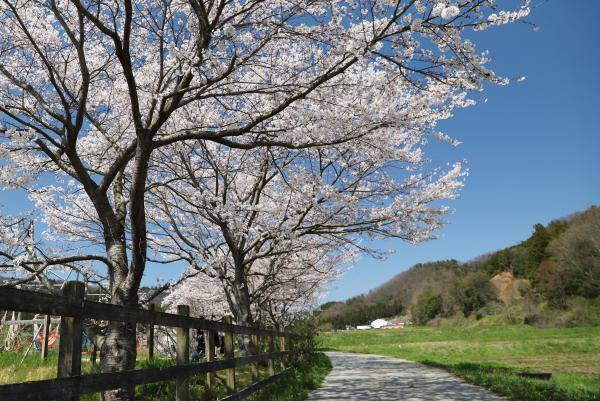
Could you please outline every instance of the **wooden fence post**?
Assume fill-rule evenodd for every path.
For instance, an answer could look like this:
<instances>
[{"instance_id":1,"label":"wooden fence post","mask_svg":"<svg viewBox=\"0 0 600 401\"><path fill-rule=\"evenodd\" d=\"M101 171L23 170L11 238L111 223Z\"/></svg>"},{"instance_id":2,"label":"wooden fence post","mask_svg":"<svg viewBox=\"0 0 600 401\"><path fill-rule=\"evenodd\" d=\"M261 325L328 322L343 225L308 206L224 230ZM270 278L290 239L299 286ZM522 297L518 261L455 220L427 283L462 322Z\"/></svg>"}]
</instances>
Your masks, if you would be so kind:
<instances>
[{"instance_id":1,"label":"wooden fence post","mask_svg":"<svg viewBox=\"0 0 600 401\"><path fill-rule=\"evenodd\" d=\"M50 331L51 317L50 315L45 315L44 320L43 335L41 356L43 360L46 360L48 355L48 339Z\"/></svg>"},{"instance_id":2,"label":"wooden fence post","mask_svg":"<svg viewBox=\"0 0 600 401\"><path fill-rule=\"evenodd\" d=\"M148 360L151 360L154 356L154 344L155 336L154 325L155 324L151 323L148 328L147 340L148 356ZM157 308L156 309L156 304L150 304L149 306L149 310L154 312Z\"/></svg>"},{"instance_id":3,"label":"wooden fence post","mask_svg":"<svg viewBox=\"0 0 600 401\"><path fill-rule=\"evenodd\" d=\"M215 345L214 338L215 332L208 330L204 332L205 339L206 357L206 361L210 362L215 360ZM207 373L206 382L206 386L210 389L214 387L215 383L215 372L213 371Z\"/></svg>"},{"instance_id":4,"label":"wooden fence post","mask_svg":"<svg viewBox=\"0 0 600 401\"><path fill-rule=\"evenodd\" d=\"M225 346L225 358L227 359L234 358L234 336L232 331L226 331L224 336ZM226 386L229 394L236 394L236 386L235 367L226 369ZM230 316L226 316L224 319L225 323L230 324L233 322Z\"/></svg>"},{"instance_id":5,"label":"wooden fence post","mask_svg":"<svg viewBox=\"0 0 600 401\"><path fill-rule=\"evenodd\" d=\"M275 350L274 341L274 337L271 333L268 337L268 352L272 354ZM268 370L269 376L273 376L275 374L274 359L271 357L268 361Z\"/></svg>"},{"instance_id":6,"label":"wooden fence post","mask_svg":"<svg viewBox=\"0 0 600 401\"><path fill-rule=\"evenodd\" d=\"M177 342L176 346L177 356L177 365L185 365L189 364L189 328L185 327L177 327L176 332ZM187 378L177 378L176 383L176 401L187 401L189 397L189 384ZM189 316L190 307L186 305L177 305L177 311L179 315Z\"/></svg>"},{"instance_id":7,"label":"wooden fence post","mask_svg":"<svg viewBox=\"0 0 600 401\"><path fill-rule=\"evenodd\" d=\"M256 335L251 335L250 340L250 350L254 351L253 352L253 355L258 355L261 353L260 346L258 339L259 337ZM258 381L259 375L259 363L257 362L258 363L254 363L251 365L251 369L252 381L254 382Z\"/></svg>"},{"instance_id":8,"label":"wooden fence post","mask_svg":"<svg viewBox=\"0 0 600 401\"><path fill-rule=\"evenodd\" d=\"M81 375L82 330L82 318L64 317L61 317L60 329L59 348L57 377L60 378ZM85 295L85 287L83 282L74 281L70 281L65 283L63 290L63 295L69 297L83 300ZM79 396L69 397L69 401L75 401L79 400Z\"/></svg>"},{"instance_id":9,"label":"wooden fence post","mask_svg":"<svg viewBox=\"0 0 600 401\"><path fill-rule=\"evenodd\" d=\"M96 363L97 355L97 348L95 344L93 342L90 354L90 363L94 364Z\"/></svg>"},{"instance_id":10,"label":"wooden fence post","mask_svg":"<svg viewBox=\"0 0 600 401\"><path fill-rule=\"evenodd\" d=\"M281 337L280 335L280 350L281 352L285 352L286 350L286 337L282 335ZM281 368L281 370L285 370L287 363L286 365L286 360L287 356L282 356L280 360Z\"/></svg>"},{"instance_id":11,"label":"wooden fence post","mask_svg":"<svg viewBox=\"0 0 600 401\"><path fill-rule=\"evenodd\" d=\"M297 337L292 336L289 340L289 350L293 353L291 357L293 361L294 365L295 364L299 363L300 357L299 351L300 349Z\"/></svg>"}]
</instances>

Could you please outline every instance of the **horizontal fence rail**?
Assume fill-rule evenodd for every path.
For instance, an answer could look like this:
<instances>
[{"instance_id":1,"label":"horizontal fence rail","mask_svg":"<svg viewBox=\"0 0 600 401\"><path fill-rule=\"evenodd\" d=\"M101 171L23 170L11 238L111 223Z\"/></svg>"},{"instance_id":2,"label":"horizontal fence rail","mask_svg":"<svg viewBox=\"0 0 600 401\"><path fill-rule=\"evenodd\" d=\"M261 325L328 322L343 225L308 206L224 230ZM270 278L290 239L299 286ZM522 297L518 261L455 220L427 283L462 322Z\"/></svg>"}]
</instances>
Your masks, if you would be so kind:
<instances>
[{"instance_id":1,"label":"horizontal fence rail","mask_svg":"<svg viewBox=\"0 0 600 401\"><path fill-rule=\"evenodd\" d=\"M241 400L290 372L283 360L300 351L289 348L304 338L293 333L236 325L229 322L220 322L187 316L190 309L183 305L178 308L180 315L156 311L154 305L147 310L102 303L83 299L82 282L68 282L63 296L4 287L0 287L0 310L15 311L46 315L48 321L50 316L61 316L58 378L46 380L0 385L0 401L22 401L77 400L80 395L177 379L177 401L188 401L188 385L185 379L195 375L207 374L207 387L213 386L215 381L214 372L226 370L226 382L229 394L224 400ZM154 325L177 328L177 365L173 366L141 369L119 372L81 375L81 323L85 318L103 321L115 321L149 325L149 355L153 355L154 336ZM237 392L234 368L253 364L252 377L257 378L258 364L262 362L269 362L269 377ZM189 363L189 329L203 330L207 339L206 362ZM257 354L233 358L234 334L251 336ZM217 333L225 333L225 359L214 360L213 335ZM259 353L258 337L267 338L268 353ZM275 373L275 359L280 359L281 372ZM17 323L12 320L5 323Z\"/></svg>"},{"instance_id":2,"label":"horizontal fence rail","mask_svg":"<svg viewBox=\"0 0 600 401\"><path fill-rule=\"evenodd\" d=\"M189 377L194 375L207 373L251 364L289 355L292 352L277 352L266 354L207 362L177 366L140 369L123 372L94 374L4 385L0 386L0 401L43 401L55 399L61 399L84 394L110 390L132 385L139 385Z\"/></svg>"},{"instance_id":3,"label":"horizontal fence rail","mask_svg":"<svg viewBox=\"0 0 600 401\"><path fill-rule=\"evenodd\" d=\"M266 379L259 382L255 383L247 388L237 393L227 397L220 401L236 401L241 400L249 396L255 392L261 389L270 384L275 382L281 378L290 374L291 370L290 368L285 370Z\"/></svg>"},{"instance_id":4,"label":"horizontal fence rail","mask_svg":"<svg viewBox=\"0 0 600 401\"><path fill-rule=\"evenodd\" d=\"M70 297L35 292L11 288L0 287L0 310L10 310L33 313L41 313L50 315L110 321L116 321L174 327L180 327L193 329L241 334L267 336L271 335L279 337L300 337L294 333L249 327L204 319L161 312L127 307L86 300L80 300Z\"/></svg>"}]
</instances>

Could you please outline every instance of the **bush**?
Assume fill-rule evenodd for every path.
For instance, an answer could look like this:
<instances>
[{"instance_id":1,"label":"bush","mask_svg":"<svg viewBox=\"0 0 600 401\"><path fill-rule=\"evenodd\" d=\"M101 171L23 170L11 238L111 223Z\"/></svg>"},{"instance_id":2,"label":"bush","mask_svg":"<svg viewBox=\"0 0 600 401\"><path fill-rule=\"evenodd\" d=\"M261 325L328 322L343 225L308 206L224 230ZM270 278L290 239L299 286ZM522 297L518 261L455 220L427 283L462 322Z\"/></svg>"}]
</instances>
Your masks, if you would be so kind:
<instances>
[{"instance_id":1,"label":"bush","mask_svg":"<svg viewBox=\"0 0 600 401\"><path fill-rule=\"evenodd\" d=\"M420 325L424 325L431 320L443 312L443 300L440 295L436 295L429 293L424 293L419 296L417 303L413 307L412 314L416 324Z\"/></svg>"},{"instance_id":2,"label":"bush","mask_svg":"<svg viewBox=\"0 0 600 401\"><path fill-rule=\"evenodd\" d=\"M310 357L314 352L317 349L318 323L317 319L311 316L306 317L298 320L291 326L287 328L287 331L293 332L304 337L304 340L296 342L295 346L300 352L292 356L291 362L294 364L301 364L305 362L306 358Z\"/></svg>"},{"instance_id":3,"label":"bush","mask_svg":"<svg viewBox=\"0 0 600 401\"><path fill-rule=\"evenodd\" d=\"M473 312L478 310L484 306L490 301L495 299L495 293L487 275L482 272L467 273L465 276L459 277L455 280L452 286L451 292L454 305L467 317Z\"/></svg>"}]
</instances>

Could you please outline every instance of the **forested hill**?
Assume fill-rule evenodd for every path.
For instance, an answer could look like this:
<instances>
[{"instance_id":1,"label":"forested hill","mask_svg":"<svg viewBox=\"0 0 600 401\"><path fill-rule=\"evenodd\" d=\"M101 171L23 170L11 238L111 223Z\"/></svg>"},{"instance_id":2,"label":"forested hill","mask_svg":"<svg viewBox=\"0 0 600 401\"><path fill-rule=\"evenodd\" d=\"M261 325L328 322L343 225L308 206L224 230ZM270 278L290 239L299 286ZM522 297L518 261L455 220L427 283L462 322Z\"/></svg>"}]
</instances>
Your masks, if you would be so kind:
<instances>
[{"instance_id":1,"label":"forested hill","mask_svg":"<svg viewBox=\"0 0 600 401\"><path fill-rule=\"evenodd\" d=\"M365 324L377 318L403 315L418 324L425 324L434 319L459 315L464 317L496 314L510 306L527 304L529 314L519 309L521 318L535 321L535 313L544 314L543 307L568 309L574 299L597 301L600 294L600 207L593 207L587 210L553 221L547 225L536 224L530 237L516 245L487 254L465 263L449 260L418 264L403 272L367 294L354 297L344 302L330 302L322 305L318 313L323 327L343 328L347 325Z\"/></svg>"}]
</instances>

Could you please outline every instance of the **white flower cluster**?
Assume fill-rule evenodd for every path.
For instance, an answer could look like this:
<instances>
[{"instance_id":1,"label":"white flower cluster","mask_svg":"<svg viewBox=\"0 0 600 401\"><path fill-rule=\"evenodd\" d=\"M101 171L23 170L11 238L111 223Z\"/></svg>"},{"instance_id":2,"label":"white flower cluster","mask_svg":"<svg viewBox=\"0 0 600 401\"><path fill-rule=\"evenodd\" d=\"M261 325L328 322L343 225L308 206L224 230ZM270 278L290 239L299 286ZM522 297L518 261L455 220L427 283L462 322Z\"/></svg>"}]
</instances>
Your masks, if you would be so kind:
<instances>
[{"instance_id":1,"label":"white flower cluster","mask_svg":"<svg viewBox=\"0 0 600 401\"><path fill-rule=\"evenodd\" d=\"M488 22L493 25L502 25L514 22L527 16L530 14L530 7L525 7L515 11L510 12L508 11L501 11L497 14L495 13L488 15Z\"/></svg>"},{"instance_id":2,"label":"white flower cluster","mask_svg":"<svg viewBox=\"0 0 600 401\"><path fill-rule=\"evenodd\" d=\"M431 17L440 17L446 20L452 19L456 17L460 14L460 10L458 6L452 3L448 4L444 2L437 2L433 7L431 13Z\"/></svg>"}]
</instances>

